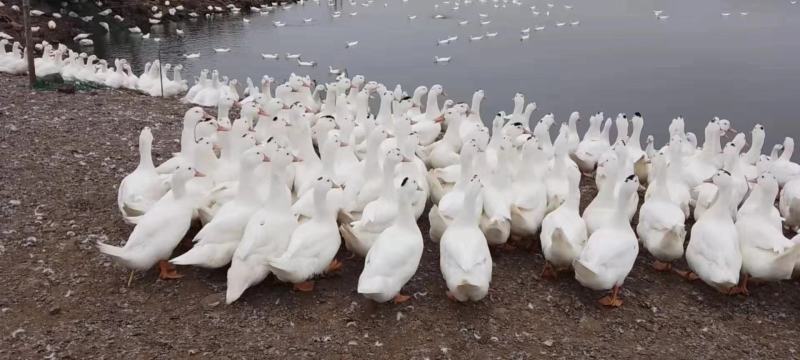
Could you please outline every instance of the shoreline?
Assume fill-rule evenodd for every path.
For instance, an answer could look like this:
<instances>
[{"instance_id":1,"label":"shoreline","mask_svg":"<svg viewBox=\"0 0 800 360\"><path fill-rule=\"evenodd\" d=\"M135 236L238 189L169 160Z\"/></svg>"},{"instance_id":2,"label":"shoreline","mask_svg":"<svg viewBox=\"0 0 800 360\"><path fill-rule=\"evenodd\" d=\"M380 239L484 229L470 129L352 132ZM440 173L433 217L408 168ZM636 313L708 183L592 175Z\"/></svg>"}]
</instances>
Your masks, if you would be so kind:
<instances>
[{"instance_id":1,"label":"shoreline","mask_svg":"<svg viewBox=\"0 0 800 360\"><path fill-rule=\"evenodd\" d=\"M625 308L614 310L600 308L595 301L604 294L583 288L566 272L553 282L539 277L544 261L537 246L496 253L491 296L476 304L454 304L445 298L437 245L428 241L425 215L419 223L427 242L419 268L404 292L417 295L406 305L373 305L354 292L364 259L348 259L345 250L338 255L345 265L341 274L320 279L314 293L299 294L271 279L248 290L238 302L224 306L225 271L182 267L183 280L159 281L155 272L138 273L131 287L125 286L129 273L98 253L92 242L100 240L116 244L127 238L132 228L121 220L116 207L116 185L138 163L137 134L142 127L151 126L155 137L153 159L158 164L177 149L183 113L190 105L120 90L103 89L72 94L28 91L25 77L0 74L0 113L3 129L0 145L6 156L0 164L0 226L3 236L0 246L0 268L7 270L0 278L0 332L6 345L0 349L1 358L91 358L113 353L132 358L240 357L383 358L555 358L674 357L700 358L709 356L709 342L713 342L714 358L795 358L800 284L796 280L754 286L749 297L727 297L703 285L651 270L651 257L642 251L625 285ZM593 194L593 187L583 183L582 208Z\"/></svg>"},{"instance_id":2,"label":"shoreline","mask_svg":"<svg viewBox=\"0 0 800 360\"><path fill-rule=\"evenodd\" d=\"M105 0L102 7L98 7L95 2L89 1L81 3L70 3L59 19L54 17L51 13L60 11L50 3L35 2L31 4L31 10L40 10L46 12L42 16L30 16L32 27L39 27L39 31L32 33L33 43L38 43L43 40L53 43L62 43L72 48L77 45L73 38L80 33L94 33L107 31L98 23L103 22L108 23L112 31L127 31L128 27L139 26L143 33L147 33L152 25L148 22L153 13L151 7L156 6L163 15L161 22L186 20L191 18L188 13L196 11L200 18L208 14L228 14L232 12L226 7L231 4L240 9L241 14L251 13L250 7L259 7L263 4L268 5L273 1L265 0L173 0L169 6L164 6L165 1L151 0L134 2L126 0ZM0 7L0 30L14 37L14 41L24 42L22 12L11 10L14 5L21 7L21 0L4 1L5 6ZM70 11L74 11L80 16L93 16L92 20L87 23L78 18L74 18L68 15ZM176 11L175 15L169 15L168 8L182 5L184 10ZM102 16L97 13L106 9L111 9L112 13L107 16ZM222 12L208 10L207 6L222 7ZM52 20L56 23L56 29L49 29L47 23ZM114 15L119 15L123 17L123 21L115 20ZM290 3L294 2L282 0L279 4Z\"/></svg>"}]
</instances>

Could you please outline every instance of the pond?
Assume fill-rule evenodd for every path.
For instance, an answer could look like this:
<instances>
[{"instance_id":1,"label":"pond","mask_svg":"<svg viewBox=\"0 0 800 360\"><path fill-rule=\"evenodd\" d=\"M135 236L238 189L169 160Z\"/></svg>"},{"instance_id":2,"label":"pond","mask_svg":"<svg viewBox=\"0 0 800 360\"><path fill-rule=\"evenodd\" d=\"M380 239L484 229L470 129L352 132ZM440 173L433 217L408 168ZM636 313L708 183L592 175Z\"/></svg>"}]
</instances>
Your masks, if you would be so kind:
<instances>
[{"instance_id":1,"label":"pond","mask_svg":"<svg viewBox=\"0 0 800 360\"><path fill-rule=\"evenodd\" d=\"M310 1L285 8L277 7L268 14L229 14L179 23L168 23L152 30L151 38L162 37L161 43L128 33L114 33L96 37L94 50L100 57L126 57L138 72L160 52L162 61L185 64L184 77L191 79L206 67L243 82L248 76L257 82L265 73L282 81L292 72L310 75L319 82L333 80L329 66L378 81L390 88L399 83L410 93L418 85L442 84L449 98L459 101L469 101L474 90L483 89L487 95L483 107L483 119L490 122L492 113L500 110L511 111L513 94L520 92L539 105L535 118L552 111L558 120L566 120L571 111L581 111L584 119L600 110L613 117L617 112L643 112L647 124L644 133L656 135L658 145L666 141L668 121L681 114L687 119L687 130L701 134L704 124L715 115L731 120L735 128L748 132L756 122L767 127L767 149L785 136L797 136L800 87L800 6L787 0L711 0L699 2L686 0L553 0L548 1L514 0L461 1L455 11L456 1L386 0L329 3L324 0L319 4ZM301 53L303 60L318 62L316 67L303 67L285 57L286 52ZM261 53L280 53L279 60L263 60ZM521 29L531 28L530 39L521 41ZM453 57L449 63L434 63L434 57ZM452 36L459 38L443 46L437 42ZM184 59L183 54L200 53L197 59ZM216 53L212 48L231 48L229 53ZM184 36L175 35L177 27L186 31ZM359 41L355 47L345 47L348 41ZM470 37L482 35L483 39L471 42ZM286 23L280 28L274 22Z\"/></svg>"}]
</instances>

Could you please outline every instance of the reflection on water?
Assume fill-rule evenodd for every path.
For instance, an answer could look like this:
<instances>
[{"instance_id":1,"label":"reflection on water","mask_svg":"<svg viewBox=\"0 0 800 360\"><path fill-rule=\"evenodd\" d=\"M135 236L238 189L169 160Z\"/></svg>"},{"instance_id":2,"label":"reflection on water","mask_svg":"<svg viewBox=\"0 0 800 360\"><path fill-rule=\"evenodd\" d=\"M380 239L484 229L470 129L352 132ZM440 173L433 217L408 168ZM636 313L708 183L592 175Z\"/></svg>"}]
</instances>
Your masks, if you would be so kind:
<instances>
[{"instance_id":1,"label":"reflection on water","mask_svg":"<svg viewBox=\"0 0 800 360\"><path fill-rule=\"evenodd\" d=\"M643 112L647 122L645 133L655 134L659 143L666 141L666 123L677 114L687 117L687 130L701 134L704 123L714 115L730 119L739 130L749 130L756 121L767 126L767 145L786 136L798 136L796 121L800 76L797 61L800 54L800 6L791 6L788 1L709 0L703 1L560 0L548 9L546 1L521 0L522 6L500 2L507 6L495 8L492 1L463 4L453 12L453 1L434 10L434 2L422 1L377 0L368 7L346 3L330 8L324 0L320 6L310 1L287 10L277 9L267 15L230 15L153 27L151 37L161 37L162 61L185 64L184 78L194 78L202 68L216 69L242 83L248 75L257 82L264 73L284 80L290 72L309 74L318 81L329 81L328 66L347 69L351 75L362 74L391 88L399 82L410 93L416 85L442 84L451 99L469 101L474 89L486 90L483 119L489 121L494 111L511 109L513 93L520 92L540 105L534 117L553 111L558 120L565 120L571 111L578 110L587 118L590 113L602 110L610 117L619 112ZM95 39L95 52L103 57L127 57L137 71L157 56L159 43L123 32ZM287 52L302 53L302 59L319 61L316 68L301 67L284 57ZM530 40L520 41L521 28L544 26L542 31L532 30ZM496 31L496 38L469 41L469 37ZM450 64L433 64L433 56L453 56ZM281 53L280 60L263 60L260 53ZM451 36L460 37L451 44L438 46L436 42ZM481 27L479 13L487 14L491 23ZM184 53L201 53L200 57L192 60L181 58ZM652 12L663 9L666 20L658 20ZM360 44L347 50L345 42L358 40ZM214 48L232 48L230 53L214 53ZM175 28L185 29L185 38L175 35ZM287 23L286 27L274 27L273 20ZM342 15L336 19L330 15L338 8ZM434 19L434 14L445 14L445 19ZM533 16L532 5L541 15ZM579 20L577 27L568 23Z\"/></svg>"}]
</instances>

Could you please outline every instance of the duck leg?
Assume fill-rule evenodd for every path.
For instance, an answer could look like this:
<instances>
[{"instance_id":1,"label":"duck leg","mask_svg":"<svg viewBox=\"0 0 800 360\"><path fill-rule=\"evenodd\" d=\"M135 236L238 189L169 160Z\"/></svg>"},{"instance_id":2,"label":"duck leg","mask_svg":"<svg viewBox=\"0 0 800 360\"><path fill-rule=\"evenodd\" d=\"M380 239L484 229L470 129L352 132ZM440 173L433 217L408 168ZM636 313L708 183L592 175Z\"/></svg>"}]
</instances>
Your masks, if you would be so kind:
<instances>
[{"instance_id":1,"label":"duck leg","mask_svg":"<svg viewBox=\"0 0 800 360\"><path fill-rule=\"evenodd\" d=\"M130 287L133 280L135 271L133 270L131 270L129 278L127 283L127 287Z\"/></svg>"},{"instance_id":2,"label":"duck leg","mask_svg":"<svg viewBox=\"0 0 800 360\"><path fill-rule=\"evenodd\" d=\"M620 287L615 285L612 290L612 294L605 297L599 300L599 303L605 306L610 307L618 307L622 306L623 302L619 297L619 293Z\"/></svg>"},{"instance_id":3,"label":"duck leg","mask_svg":"<svg viewBox=\"0 0 800 360\"><path fill-rule=\"evenodd\" d=\"M683 270L673 269L674 272L688 281L693 281L699 279L699 276L695 273L691 271Z\"/></svg>"},{"instance_id":4,"label":"duck leg","mask_svg":"<svg viewBox=\"0 0 800 360\"><path fill-rule=\"evenodd\" d=\"M327 269L326 268L326 273L330 273L340 271L343 266L342 262L336 259L334 259L329 265Z\"/></svg>"},{"instance_id":5,"label":"duck leg","mask_svg":"<svg viewBox=\"0 0 800 360\"><path fill-rule=\"evenodd\" d=\"M548 278L552 280L556 280L557 278L557 273L552 265L549 261L546 261L542 271L540 275L541 278Z\"/></svg>"},{"instance_id":6,"label":"duck leg","mask_svg":"<svg viewBox=\"0 0 800 360\"><path fill-rule=\"evenodd\" d=\"M313 291L314 287L314 282L313 280L309 280L304 282L294 284L293 287L294 290L302 292L309 292Z\"/></svg>"},{"instance_id":7,"label":"duck leg","mask_svg":"<svg viewBox=\"0 0 800 360\"><path fill-rule=\"evenodd\" d=\"M175 279L179 279L183 277L183 275L178 273L176 269L172 264L165 260L161 260L158 265L159 267L159 278L162 280Z\"/></svg>"},{"instance_id":8,"label":"duck leg","mask_svg":"<svg viewBox=\"0 0 800 360\"><path fill-rule=\"evenodd\" d=\"M393 302L396 304L400 304L405 302L409 300L412 297L398 293L394 298Z\"/></svg>"},{"instance_id":9,"label":"duck leg","mask_svg":"<svg viewBox=\"0 0 800 360\"><path fill-rule=\"evenodd\" d=\"M739 285L734 287L730 288L727 293L729 295L736 295L741 294L747 296L749 296L749 291L747 288L748 283L749 279L749 275L745 273L743 276L741 281Z\"/></svg>"},{"instance_id":10,"label":"duck leg","mask_svg":"<svg viewBox=\"0 0 800 360\"><path fill-rule=\"evenodd\" d=\"M668 262L663 262L659 260L654 260L651 267L657 271L662 272L670 271L672 268L672 264Z\"/></svg>"},{"instance_id":11,"label":"duck leg","mask_svg":"<svg viewBox=\"0 0 800 360\"><path fill-rule=\"evenodd\" d=\"M446 295L449 300L455 302L459 302L457 298L449 291L446 291Z\"/></svg>"}]
</instances>

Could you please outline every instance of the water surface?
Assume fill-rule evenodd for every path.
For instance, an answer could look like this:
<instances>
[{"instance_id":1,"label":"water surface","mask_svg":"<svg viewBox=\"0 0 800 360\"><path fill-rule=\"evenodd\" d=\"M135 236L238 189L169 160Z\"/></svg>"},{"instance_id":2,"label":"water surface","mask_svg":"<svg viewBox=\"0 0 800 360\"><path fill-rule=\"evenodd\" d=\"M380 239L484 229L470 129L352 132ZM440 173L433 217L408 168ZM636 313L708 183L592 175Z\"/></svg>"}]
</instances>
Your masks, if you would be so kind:
<instances>
[{"instance_id":1,"label":"water surface","mask_svg":"<svg viewBox=\"0 0 800 360\"><path fill-rule=\"evenodd\" d=\"M250 14L218 16L214 18L168 24L152 29L152 37L161 37L161 59L166 62L185 64L184 77L193 78L205 67L243 82L248 75L257 81L265 74L284 80L290 72L310 75L318 81L331 81L327 66L347 69L350 75L361 74L392 87L399 82L409 93L418 85L442 84L451 99L469 101L474 90L483 88L487 95L482 111L485 122L498 110L511 111L513 94L520 92L540 106L534 117L553 111L558 120L565 120L571 111L580 111L586 119L592 112L603 111L610 117L619 112L643 112L646 122L645 134L655 134L659 143L666 141L666 126L671 118L682 114L687 120L687 130L701 134L703 125L714 115L730 119L736 128L749 131L756 122L766 125L768 145L785 137L800 135L797 119L800 96L800 5L791 5L788 0L743 1L626 0L552 0L553 8L547 8L548 1L494 2L463 4L454 12L453 0L434 9L435 2L420 0L377 0L367 7L346 2L330 6L324 0L319 5L309 1L286 10L277 8L267 15ZM102 57L127 57L137 71L158 55L159 43L126 33L111 33L95 40L95 49ZM284 58L285 52L302 53L303 59L318 61L316 68L301 67ZM542 31L532 31L530 40L520 41L520 29L546 26ZM468 37L498 31L496 38L470 42ZM453 56L450 64L434 64L433 56ZM448 45L437 46L437 40L456 35L458 40ZM281 53L281 60L263 60L260 53ZM488 14L492 24L481 27L479 13ZM201 53L199 59L182 59L184 53ZM660 9L669 19L659 20L652 12ZM186 29L186 37L175 36L175 28ZM212 48L232 48L230 53L215 53ZM360 41L355 48L346 49L346 41ZM273 20L287 23L286 27L274 27ZM535 5L540 14L535 17L530 7ZM343 12L340 18L330 16L336 10ZM446 19L434 19L435 14L445 15ZM461 20L469 20L469 25L459 26Z\"/></svg>"}]
</instances>

